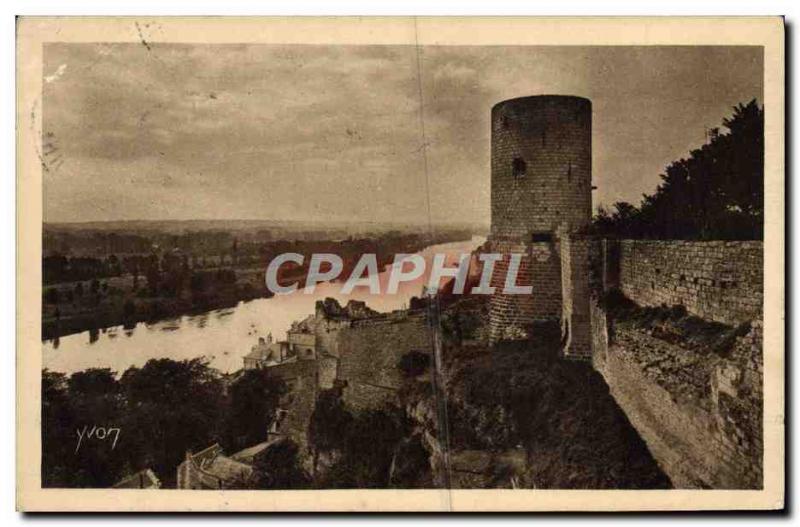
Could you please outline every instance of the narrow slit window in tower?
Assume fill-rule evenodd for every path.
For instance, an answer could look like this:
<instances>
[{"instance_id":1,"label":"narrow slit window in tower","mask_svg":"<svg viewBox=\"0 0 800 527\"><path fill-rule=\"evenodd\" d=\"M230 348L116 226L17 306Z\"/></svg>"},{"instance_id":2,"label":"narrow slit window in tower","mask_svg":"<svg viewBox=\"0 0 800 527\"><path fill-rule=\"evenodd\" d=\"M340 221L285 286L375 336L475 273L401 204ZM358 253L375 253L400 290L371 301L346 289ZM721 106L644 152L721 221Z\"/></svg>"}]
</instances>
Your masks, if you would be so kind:
<instances>
[{"instance_id":1,"label":"narrow slit window in tower","mask_svg":"<svg viewBox=\"0 0 800 527\"><path fill-rule=\"evenodd\" d=\"M512 173L515 178L517 178L525 176L527 168L525 161L521 158L517 157L512 160Z\"/></svg>"}]
</instances>

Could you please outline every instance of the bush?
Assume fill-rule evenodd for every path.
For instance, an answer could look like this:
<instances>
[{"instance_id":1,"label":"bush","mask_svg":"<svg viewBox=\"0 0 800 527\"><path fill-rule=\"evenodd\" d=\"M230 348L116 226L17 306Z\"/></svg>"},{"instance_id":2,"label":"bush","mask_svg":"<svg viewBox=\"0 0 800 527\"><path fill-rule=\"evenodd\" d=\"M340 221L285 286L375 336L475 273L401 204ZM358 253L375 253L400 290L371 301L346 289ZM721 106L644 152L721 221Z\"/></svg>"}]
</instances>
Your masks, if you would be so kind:
<instances>
[{"instance_id":1,"label":"bush","mask_svg":"<svg viewBox=\"0 0 800 527\"><path fill-rule=\"evenodd\" d=\"M287 389L283 380L277 377L270 376L267 370L256 369L247 371L232 384L229 390L230 398L225 427L225 449L232 450L243 448L266 440L268 427L274 420L281 397L285 394Z\"/></svg>"},{"instance_id":2,"label":"bush","mask_svg":"<svg viewBox=\"0 0 800 527\"><path fill-rule=\"evenodd\" d=\"M764 112L755 99L747 104L740 104L733 108L733 116L722 121L729 133L721 133L719 129L712 129L710 141L689 153L688 158L678 160L667 166L661 183L653 194L644 196L639 206L624 202L615 203L612 210L600 209L593 221L593 230L601 236L624 238L683 239L763 239L764 194Z\"/></svg>"},{"instance_id":3,"label":"bush","mask_svg":"<svg viewBox=\"0 0 800 527\"><path fill-rule=\"evenodd\" d=\"M126 321L131 319L135 316L136 312L136 304L131 300L129 299L124 302L123 308L123 316Z\"/></svg>"},{"instance_id":4,"label":"bush","mask_svg":"<svg viewBox=\"0 0 800 527\"><path fill-rule=\"evenodd\" d=\"M365 411L355 415L352 421L339 441L339 451L341 455L322 483L325 488L385 488L389 486L391 469L399 443L410 433L410 426L402 412L398 408L388 407L382 409Z\"/></svg>"},{"instance_id":5,"label":"bush","mask_svg":"<svg viewBox=\"0 0 800 527\"><path fill-rule=\"evenodd\" d=\"M296 443L287 439L272 445L256 456L254 463L256 474L255 488L266 489L293 489L308 488L310 480L301 467L298 460L299 449Z\"/></svg>"},{"instance_id":6,"label":"bush","mask_svg":"<svg viewBox=\"0 0 800 527\"><path fill-rule=\"evenodd\" d=\"M430 366L431 358L430 354L423 352L414 350L403 355L398 363L398 367L405 376L410 378L419 376L426 372Z\"/></svg>"},{"instance_id":7,"label":"bush","mask_svg":"<svg viewBox=\"0 0 800 527\"><path fill-rule=\"evenodd\" d=\"M309 425L308 436L309 443L316 452L330 452L341 447L341 443L353 418L352 414L346 409L342 400L340 391L335 389L321 391L316 401Z\"/></svg>"}]
</instances>

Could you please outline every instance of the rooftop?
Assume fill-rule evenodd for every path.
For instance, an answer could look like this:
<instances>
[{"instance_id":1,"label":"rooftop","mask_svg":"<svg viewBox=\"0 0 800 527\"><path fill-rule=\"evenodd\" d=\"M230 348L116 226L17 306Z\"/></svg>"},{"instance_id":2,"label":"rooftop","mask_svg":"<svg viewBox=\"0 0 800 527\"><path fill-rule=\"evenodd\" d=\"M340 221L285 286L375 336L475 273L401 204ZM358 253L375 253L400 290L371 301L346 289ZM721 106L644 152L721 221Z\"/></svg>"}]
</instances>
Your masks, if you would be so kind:
<instances>
[{"instance_id":1,"label":"rooftop","mask_svg":"<svg viewBox=\"0 0 800 527\"><path fill-rule=\"evenodd\" d=\"M136 473L128 476L120 481L113 485L113 488L150 489L160 488L161 483L151 469L147 468Z\"/></svg>"},{"instance_id":2,"label":"rooftop","mask_svg":"<svg viewBox=\"0 0 800 527\"><path fill-rule=\"evenodd\" d=\"M225 482L243 481L249 479L253 473L253 468L246 464L224 455L220 445L216 443L202 450L195 454L189 454L189 458L194 465L200 470Z\"/></svg>"}]
</instances>

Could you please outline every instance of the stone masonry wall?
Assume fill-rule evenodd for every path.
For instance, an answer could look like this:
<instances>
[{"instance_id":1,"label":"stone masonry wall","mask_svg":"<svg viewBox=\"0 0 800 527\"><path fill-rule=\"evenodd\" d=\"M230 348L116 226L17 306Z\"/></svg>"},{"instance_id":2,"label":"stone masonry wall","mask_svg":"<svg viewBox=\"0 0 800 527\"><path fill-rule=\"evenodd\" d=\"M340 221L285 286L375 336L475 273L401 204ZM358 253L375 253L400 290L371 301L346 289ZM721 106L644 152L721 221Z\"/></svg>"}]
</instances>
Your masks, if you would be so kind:
<instances>
[{"instance_id":1,"label":"stone masonry wall","mask_svg":"<svg viewBox=\"0 0 800 527\"><path fill-rule=\"evenodd\" d=\"M387 319L375 321L364 321L337 332L337 348L340 356L337 373L337 379L346 385L343 392L343 397L346 403L353 408L359 409L380 407L385 401L396 400L396 392L402 383L402 379L398 364L402 356L411 351L431 352L431 335L425 317L421 315L411 315L403 319Z\"/></svg>"},{"instance_id":2,"label":"stone masonry wall","mask_svg":"<svg viewBox=\"0 0 800 527\"><path fill-rule=\"evenodd\" d=\"M523 285L533 284L532 295L506 295L499 291L490 300L490 341L527 338L529 328L536 321L559 318L561 314L562 286L558 253L554 233L559 226L565 225L567 232L579 231L589 224L591 217L591 101L580 97L543 95L517 98L500 102L491 109L491 241L493 250L507 255L505 260L496 263L492 286L502 288L508 268L508 254L519 253L527 256L520 270L518 284Z\"/></svg>"},{"instance_id":3,"label":"stone masonry wall","mask_svg":"<svg viewBox=\"0 0 800 527\"><path fill-rule=\"evenodd\" d=\"M505 240L493 242L492 249L504 255L504 259L496 262L490 285L496 289L489 301L489 313L490 339L494 341L526 338L529 327L534 321L557 320L561 315L561 277L560 250L557 242L539 242L527 244ZM523 254L516 282L519 286L530 285L534 288L531 295L513 294L502 294L509 267L509 258L512 253Z\"/></svg>"},{"instance_id":4,"label":"stone masonry wall","mask_svg":"<svg viewBox=\"0 0 800 527\"><path fill-rule=\"evenodd\" d=\"M757 320L752 323L750 332L742 338L738 339L730 358L716 365L711 381L711 395L716 423L717 439L715 446L728 466L732 466L736 481L744 484L749 487L758 488L762 487L763 469L763 326L761 321Z\"/></svg>"},{"instance_id":5,"label":"stone masonry wall","mask_svg":"<svg viewBox=\"0 0 800 527\"><path fill-rule=\"evenodd\" d=\"M760 318L763 301L763 243L759 241L712 241L706 242L676 241L623 240L620 244L619 273L620 288L625 295L639 304L647 306L668 305L683 305L691 313L702 318L733 325Z\"/></svg>"},{"instance_id":6,"label":"stone masonry wall","mask_svg":"<svg viewBox=\"0 0 800 527\"><path fill-rule=\"evenodd\" d=\"M322 356L327 355L338 357L339 353L337 346L337 335L340 330L347 328L351 326L351 321L346 319L341 319L319 318L314 329L314 333L316 338L317 353Z\"/></svg>"},{"instance_id":7,"label":"stone masonry wall","mask_svg":"<svg viewBox=\"0 0 800 527\"><path fill-rule=\"evenodd\" d=\"M762 442L760 385L760 327L754 327L750 334L736 342L753 360L744 361L702 356L630 328L616 328L613 342L604 358L602 370L613 396L647 444L653 456L677 488L756 489L762 486ZM746 369L745 364L751 364L752 369Z\"/></svg>"},{"instance_id":8,"label":"stone masonry wall","mask_svg":"<svg viewBox=\"0 0 800 527\"><path fill-rule=\"evenodd\" d=\"M287 412L281 421L280 426L277 433L287 436L297 443L303 452L307 445L307 431L315 404L320 382L319 376L321 367L330 368L330 361L320 360L298 360L281 364L265 369L269 374L283 379L289 390L280 403L280 407Z\"/></svg>"},{"instance_id":9,"label":"stone masonry wall","mask_svg":"<svg viewBox=\"0 0 800 527\"><path fill-rule=\"evenodd\" d=\"M531 232L553 232L564 221L573 229L578 229L588 224L591 218L591 103L585 98L566 96L531 96L503 101L492 107L491 162L491 196L492 236L528 239Z\"/></svg>"},{"instance_id":10,"label":"stone masonry wall","mask_svg":"<svg viewBox=\"0 0 800 527\"><path fill-rule=\"evenodd\" d=\"M561 321L564 344L563 353L566 358L587 359L592 359L592 340L590 310L589 267L590 240L585 237L571 234L562 231L559 235L561 246L561 258L562 310Z\"/></svg>"},{"instance_id":11,"label":"stone masonry wall","mask_svg":"<svg viewBox=\"0 0 800 527\"><path fill-rule=\"evenodd\" d=\"M596 243L591 259L592 292L591 319L594 367L604 375L612 394L642 437L656 460L677 488L757 489L762 487L763 436L763 383L761 242L603 241ZM633 323L614 320L603 307L603 293L616 288L640 305L682 305L695 316L735 326L749 322L749 333L736 338L728 354L692 349L661 339Z\"/></svg>"}]
</instances>

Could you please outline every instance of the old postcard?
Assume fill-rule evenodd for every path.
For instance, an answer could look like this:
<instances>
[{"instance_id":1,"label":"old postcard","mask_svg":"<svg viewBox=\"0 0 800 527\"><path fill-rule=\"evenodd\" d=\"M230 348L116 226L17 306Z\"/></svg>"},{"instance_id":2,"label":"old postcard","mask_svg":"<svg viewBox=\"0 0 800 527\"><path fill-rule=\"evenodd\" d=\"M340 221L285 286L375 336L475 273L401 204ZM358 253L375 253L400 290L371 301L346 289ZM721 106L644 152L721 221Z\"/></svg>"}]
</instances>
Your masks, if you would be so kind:
<instances>
[{"instance_id":1,"label":"old postcard","mask_svg":"<svg viewBox=\"0 0 800 527\"><path fill-rule=\"evenodd\" d=\"M781 18L30 18L18 19L18 192L17 507L31 511L458 511L780 509L784 499L784 38Z\"/></svg>"}]
</instances>

